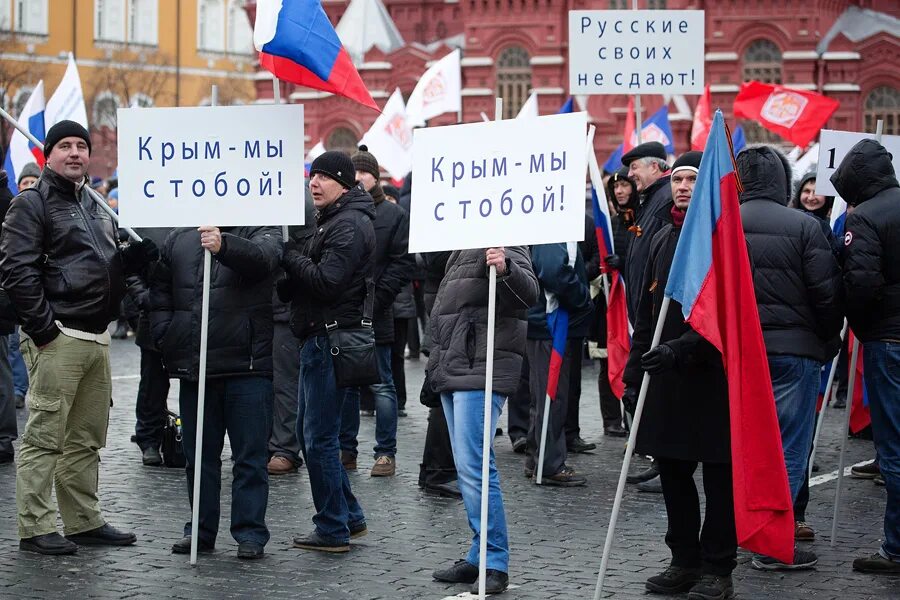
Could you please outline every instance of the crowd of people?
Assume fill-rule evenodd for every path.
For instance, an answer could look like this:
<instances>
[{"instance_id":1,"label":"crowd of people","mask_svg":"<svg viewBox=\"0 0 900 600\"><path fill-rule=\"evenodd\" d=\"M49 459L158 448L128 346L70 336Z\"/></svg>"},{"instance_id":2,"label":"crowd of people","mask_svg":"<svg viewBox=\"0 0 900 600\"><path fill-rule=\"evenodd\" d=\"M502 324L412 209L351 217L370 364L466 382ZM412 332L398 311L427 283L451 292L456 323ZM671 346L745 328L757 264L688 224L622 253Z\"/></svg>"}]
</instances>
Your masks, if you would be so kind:
<instances>
[{"instance_id":1,"label":"crowd of people","mask_svg":"<svg viewBox=\"0 0 900 600\"><path fill-rule=\"evenodd\" d=\"M343 554L368 529L362 503L353 493L347 472L357 469L360 414L373 409L376 421L370 476L391 477L397 473L397 428L408 396L403 359L407 345L429 356L420 401L430 409L418 484L430 492L462 499L473 538L467 556L432 574L437 581L478 585L480 535L487 536L485 590L499 594L509 586L509 542L501 486L492 451L489 474L489 523L482 532L480 518L489 271L496 268L497 294L491 424L507 409L510 441L530 479L540 470L544 486L583 486L588 479L567 464L568 454L592 451L597 446L581 437L578 412L586 347L595 347L604 435L627 436L644 373L652 374L635 451L653 459L649 468L628 477L644 491L662 493L668 518L669 567L646 581L648 591L705 600L732 598L736 555L727 377L720 353L670 308L657 347L650 342L703 154L688 151L671 163L661 143L642 143L622 157L622 168L606 177L616 253L601 260L592 218L585 214L585 241L412 255L408 251L411 175L400 190L381 184L377 157L363 146L355 155L327 151L312 162L306 194L306 225L299 227L215 227L139 230L143 241L123 242L112 219L88 193L91 140L83 126L64 120L46 133L44 170L31 166L19 174L19 194L7 203L0 243L0 460L12 461L16 404L27 396L28 418L17 457L16 494L20 549L45 554L71 554L84 544L129 545L137 536L109 525L101 512L98 494L99 449L105 444L111 394L109 325L127 305L142 359L134 439L147 466L160 465L170 377L178 379L189 504L199 503L198 552L214 550L220 519L221 456L227 432L233 455L231 530L241 559L261 559L270 536L266 521L270 477L306 469L316 511L311 532L293 538L297 548ZM887 151L873 139L857 143L831 179L851 208L841 240L827 222L833 199L815 195L814 173L795 184L789 161L773 146L748 147L737 155L741 209L795 515L797 543L816 537L803 519L821 373L845 344L841 334L844 317L864 347L865 373L877 459L863 468L888 486L883 545L876 554L853 561L855 570L900 575L900 189ZM602 273L622 273L634 332L620 399L609 382L604 297L597 289ZM568 311L569 325L556 399L543 414L553 343L547 315L557 304ZM211 252L207 370L199 372L203 258ZM791 562L755 555L751 566L763 570L813 568L818 557L798 544ZM199 378L207 378L201 462L195 462ZM172 553L191 553L192 524L188 521ZM706 503L704 519L693 475L701 463ZM537 465L543 422L547 429L543 463ZM200 498L192 498L194 477L201 477ZM64 537L56 529L57 509L63 519Z\"/></svg>"}]
</instances>

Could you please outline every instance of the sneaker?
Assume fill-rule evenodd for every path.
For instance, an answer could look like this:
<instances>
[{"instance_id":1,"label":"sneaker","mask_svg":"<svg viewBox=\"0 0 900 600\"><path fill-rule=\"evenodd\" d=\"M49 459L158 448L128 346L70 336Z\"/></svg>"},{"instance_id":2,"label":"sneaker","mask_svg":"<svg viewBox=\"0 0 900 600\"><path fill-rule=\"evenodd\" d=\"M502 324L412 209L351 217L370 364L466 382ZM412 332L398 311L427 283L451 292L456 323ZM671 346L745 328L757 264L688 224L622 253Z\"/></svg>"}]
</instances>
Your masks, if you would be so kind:
<instances>
[{"instance_id":1,"label":"sneaker","mask_svg":"<svg viewBox=\"0 0 900 600\"><path fill-rule=\"evenodd\" d=\"M752 569L768 571L783 570L801 570L812 569L818 562L817 556L813 552L799 549L795 547L793 560L790 564L782 562L775 558L759 555L754 556L751 562Z\"/></svg>"},{"instance_id":2,"label":"sneaker","mask_svg":"<svg viewBox=\"0 0 900 600\"><path fill-rule=\"evenodd\" d=\"M542 484L551 486L568 487L582 486L586 484L586 478L578 474L570 467L565 465L555 474L542 478Z\"/></svg>"},{"instance_id":3,"label":"sneaker","mask_svg":"<svg viewBox=\"0 0 900 600\"><path fill-rule=\"evenodd\" d=\"M274 476L295 473L297 468L291 460L286 457L276 455L270 459L267 465L267 470L269 474Z\"/></svg>"},{"instance_id":4,"label":"sneaker","mask_svg":"<svg viewBox=\"0 0 900 600\"><path fill-rule=\"evenodd\" d=\"M568 452L573 453L586 453L596 449L596 443L590 443L579 437L577 437L569 443L567 448Z\"/></svg>"},{"instance_id":5,"label":"sneaker","mask_svg":"<svg viewBox=\"0 0 900 600\"><path fill-rule=\"evenodd\" d=\"M795 540L797 541L810 542L815 540L815 534L813 528L803 521L795 521Z\"/></svg>"},{"instance_id":6,"label":"sneaker","mask_svg":"<svg viewBox=\"0 0 900 600\"><path fill-rule=\"evenodd\" d=\"M662 493L663 491L661 480L661 476L657 476L652 479L638 483L636 486L640 492L653 493Z\"/></svg>"},{"instance_id":7,"label":"sneaker","mask_svg":"<svg viewBox=\"0 0 900 600\"><path fill-rule=\"evenodd\" d=\"M150 446L142 450L142 463L146 466L160 466L164 463L158 447Z\"/></svg>"},{"instance_id":8,"label":"sneaker","mask_svg":"<svg viewBox=\"0 0 900 600\"><path fill-rule=\"evenodd\" d=\"M882 474L877 474L872 480L875 485L880 486L886 486L886 483L884 478Z\"/></svg>"},{"instance_id":9,"label":"sneaker","mask_svg":"<svg viewBox=\"0 0 900 600\"><path fill-rule=\"evenodd\" d=\"M325 539L315 531L306 536L293 538L293 546L296 548L326 552L335 553L344 553L349 552L350 548L349 542L339 542Z\"/></svg>"},{"instance_id":10,"label":"sneaker","mask_svg":"<svg viewBox=\"0 0 900 600\"><path fill-rule=\"evenodd\" d=\"M853 570L865 573L891 575L900 575L900 562L886 558L879 553L876 553L868 557L858 558L853 561Z\"/></svg>"},{"instance_id":11,"label":"sneaker","mask_svg":"<svg viewBox=\"0 0 900 600\"><path fill-rule=\"evenodd\" d=\"M357 469L357 455L351 452L347 451L341 450L340 455L341 462L343 466L346 471L353 471Z\"/></svg>"},{"instance_id":12,"label":"sneaker","mask_svg":"<svg viewBox=\"0 0 900 600\"><path fill-rule=\"evenodd\" d=\"M663 573L650 577L645 584L646 589L651 592L665 594L676 594L689 591L700 579L701 574L699 568L684 568L671 565Z\"/></svg>"},{"instance_id":13,"label":"sneaker","mask_svg":"<svg viewBox=\"0 0 900 600\"><path fill-rule=\"evenodd\" d=\"M383 455L376 458L376 460L370 474L373 477L387 477L395 475L396 465L395 458L390 456Z\"/></svg>"},{"instance_id":14,"label":"sneaker","mask_svg":"<svg viewBox=\"0 0 900 600\"><path fill-rule=\"evenodd\" d=\"M444 569L435 570L432 575L435 580L448 583L474 583L478 580L479 567L470 563L465 560L459 560L451 567Z\"/></svg>"},{"instance_id":15,"label":"sneaker","mask_svg":"<svg viewBox=\"0 0 900 600\"><path fill-rule=\"evenodd\" d=\"M728 600L734 597L733 582L731 576L723 576L708 574L703 574L700 581L691 588L687 597L688 600Z\"/></svg>"},{"instance_id":16,"label":"sneaker","mask_svg":"<svg viewBox=\"0 0 900 600\"><path fill-rule=\"evenodd\" d=\"M513 452L520 454L525 454L527 447L527 439L524 437L520 437L515 439L511 441Z\"/></svg>"},{"instance_id":17,"label":"sneaker","mask_svg":"<svg viewBox=\"0 0 900 600\"><path fill-rule=\"evenodd\" d=\"M503 593L508 588L508 574L494 569L486 569L485 582L485 594L490 595ZM476 596L479 592L479 582L476 580L472 585L470 592Z\"/></svg>"},{"instance_id":18,"label":"sneaker","mask_svg":"<svg viewBox=\"0 0 900 600\"><path fill-rule=\"evenodd\" d=\"M645 470L635 474L629 474L626 478L626 482L634 484L650 480L658 476L659 472L656 466L655 461Z\"/></svg>"},{"instance_id":19,"label":"sneaker","mask_svg":"<svg viewBox=\"0 0 900 600\"><path fill-rule=\"evenodd\" d=\"M864 464L851 467L851 476L855 478L866 479L873 479L880 474L880 469L876 461L872 460Z\"/></svg>"}]
</instances>

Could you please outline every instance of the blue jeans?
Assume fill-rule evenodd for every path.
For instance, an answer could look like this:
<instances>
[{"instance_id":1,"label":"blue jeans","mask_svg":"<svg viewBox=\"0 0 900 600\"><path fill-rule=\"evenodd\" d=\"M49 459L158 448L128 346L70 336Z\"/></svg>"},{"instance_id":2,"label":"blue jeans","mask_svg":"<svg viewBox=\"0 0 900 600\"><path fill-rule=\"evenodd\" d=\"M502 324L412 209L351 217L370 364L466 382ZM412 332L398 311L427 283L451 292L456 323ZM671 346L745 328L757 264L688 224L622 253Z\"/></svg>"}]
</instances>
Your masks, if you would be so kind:
<instances>
[{"instance_id":1,"label":"blue jeans","mask_svg":"<svg viewBox=\"0 0 900 600\"><path fill-rule=\"evenodd\" d=\"M375 346L379 373L382 383L369 386L374 396L376 415L376 443L374 450L375 457L384 456L394 457L396 453L396 440L398 417L398 406L397 395L392 376L391 363L391 344L379 344ZM344 404L341 417L340 442L341 450L356 455L358 443L357 438L360 425L360 409L359 388L344 388Z\"/></svg>"},{"instance_id":2,"label":"blue jeans","mask_svg":"<svg viewBox=\"0 0 900 600\"><path fill-rule=\"evenodd\" d=\"M265 521L269 490L267 466L268 457L267 444L271 428L273 396L272 380L254 375L207 380L205 406L198 535L201 542L213 544L217 535L220 515L221 457L226 431L229 438L234 459L231 512L231 534L238 543L249 542L265 545L271 539ZM189 499L193 502L198 395L198 383L181 380L179 399L183 430L183 446L187 462L186 469ZM184 536L191 535L191 521L184 526Z\"/></svg>"},{"instance_id":3,"label":"blue jeans","mask_svg":"<svg viewBox=\"0 0 900 600\"><path fill-rule=\"evenodd\" d=\"M340 461L338 436L340 427L340 419L345 391L336 387L333 365L326 336L315 336L305 340L301 347L300 381L298 395L298 435L305 458L314 503L317 513L313 518L317 533L324 538L337 543L349 542L349 527L365 523L365 518L362 509L352 492L347 474Z\"/></svg>"},{"instance_id":4,"label":"blue jeans","mask_svg":"<svg viewBox=\"0 0 900 600\"><path fill-rule=\"evenodd\" d=\"M900 561L900 343L892 342L866 342L863 356L866 387L871 414L873 435L877 453L878 464L886 483L887 495L884 522L884 542L881 549L883 555L896 561Z\"/></svg>"},{"instance_id":5,"label":"blue jeans","mask_svg":"<svg viewBox=\"0 0 900 600\"><path fill-rule=\"evenodd\" d=\"M484 411L484 391L458 391L450 393L442 393L441 398L447 421L458 477L458 481L469 523L474 535L466 561L475 566L479 564L482 459ZM508 573L509 547L507 526L499 478L492 446L490 456L486 568ZM495 431L506 398L495 393L492 398L491 433Z\"/></svg>"},{"instance_id":6,"label":"blue jeans","mask_svg":"<svg viewBox=\"0 0 900 600\"><path fill-rule=\"evenodd\" d=\"M815 411L820 383L821 363L810 358L791 355L769 355L768 360L790 489L792 496L792 501L796 500L807 474L809 454L813 438L816 418Z\"/></svg>"},{"instance_id":7,"label":"blue jeans","mask_svg":"<svg viewBox=\"0 0 900 600\"><path fill-rule=\"evenodd\" d=\"M15 330L9 337L9 360L12 370L12 377L16 396L20 396L24 398L27 394L29 383L28 371L20 350L20 331L18 325Z\"/></svg>"}]
</instances>

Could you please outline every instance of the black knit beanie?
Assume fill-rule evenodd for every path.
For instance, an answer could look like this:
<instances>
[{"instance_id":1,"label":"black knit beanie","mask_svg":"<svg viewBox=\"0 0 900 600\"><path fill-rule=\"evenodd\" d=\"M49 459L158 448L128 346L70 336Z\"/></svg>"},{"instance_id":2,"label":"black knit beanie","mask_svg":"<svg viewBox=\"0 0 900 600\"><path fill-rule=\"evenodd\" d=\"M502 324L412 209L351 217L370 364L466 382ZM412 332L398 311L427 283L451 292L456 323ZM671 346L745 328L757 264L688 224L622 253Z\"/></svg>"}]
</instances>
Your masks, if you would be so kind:
<instances>
[{"instance_id":1,"label":"black knit beanie","mask_svg":"<svg viewBox=\"0 0 900 600\"><path fill-rule=\"evenodd\" d=\"M90 154L92 150L91 139L89 133L83 126L76 122L69 120L63 120L52 126L45 136L44 147L44 157L48 157L53 147L61 140L68 137L79 137L86 142Z\"/></svg>"},{"instance_id":2,"label":"black knit beanie","mask_svg":"<svg viewBox=\"0 0 900 600\"><path fill-rule=\"evenodd\" d=\"M376 181L380 178L380 171L378 162L375 156L369 152L366 145L361 145L358 152L355 153L352 157L353 164L356 171L361 171L372 174Z\"/></svg>"},{"instance_id":3,"label":"black knit beanie","mask_svg":"<svg viewBox=\"0 0 900 600\"><path fill-rule=\"evenodd\" d=\"M336 181L348 189L356 187L355 170L353 163L350 158L346 153L339 151L326 151L315 159L312 164L310 170L310 177L317 173L320 173Z\"/></svg>"}]
</instances>

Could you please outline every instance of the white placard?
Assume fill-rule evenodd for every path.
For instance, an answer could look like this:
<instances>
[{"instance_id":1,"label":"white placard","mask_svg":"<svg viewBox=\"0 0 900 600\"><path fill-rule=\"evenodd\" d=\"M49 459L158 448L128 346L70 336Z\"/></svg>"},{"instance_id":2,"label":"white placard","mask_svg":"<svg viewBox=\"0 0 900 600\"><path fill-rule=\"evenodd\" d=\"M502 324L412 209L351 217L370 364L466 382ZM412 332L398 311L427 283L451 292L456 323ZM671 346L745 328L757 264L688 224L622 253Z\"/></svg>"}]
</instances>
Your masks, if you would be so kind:
<instances>
[{"instance_id":1,"label":"white placard","mask_svg":"<svg viewBox=\"0 0 900 600\"><path fill-rule=\"evenodd\" d=\"M820 134L819 149L819 156L816 180L816 194L824 196L835 196L837 193L830 180L831 175L835 172L852 147L863 139L874 139L874 134L823 129ZM896 173L900 173L900 136L884 135L880 143L894 156L892 163Z\"/></svg>"},{"instance_id":2,"label":"white placard","mask_svg":"<svg viewBox=\"0 0 900 600\"><path fill-rule=\"evenodd\" d=\"M569 12L569 73L571 94L702 94L704 86L704 63L705 33L704 10L580 10Z\"/></svg>"},{"instance_id":3,"label":"white placard","mask_svg":"<svg viewBox=\"0 0 900 600\"><path fill-rule=\"evenodd\" d=\"M299 225L304 223L303 105L280 105L171 108L131 108L118 110L119 219L123 227L162 227Z\"/></svg>"},{"instance_id":4,"label":"white placard","mask_svg":"<svg viewBox=\"0 0 900 600\"><path fill-rule=\"evenodd\" d=\"M586 113L580 112L522 120L505 120L414 130L413 179L410 224L409 252L423 252L577 241L584 238L586 162Z\"/></svg>"}]
</instances>

